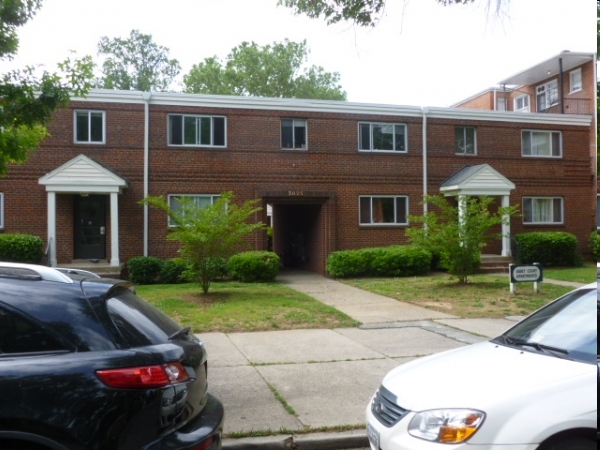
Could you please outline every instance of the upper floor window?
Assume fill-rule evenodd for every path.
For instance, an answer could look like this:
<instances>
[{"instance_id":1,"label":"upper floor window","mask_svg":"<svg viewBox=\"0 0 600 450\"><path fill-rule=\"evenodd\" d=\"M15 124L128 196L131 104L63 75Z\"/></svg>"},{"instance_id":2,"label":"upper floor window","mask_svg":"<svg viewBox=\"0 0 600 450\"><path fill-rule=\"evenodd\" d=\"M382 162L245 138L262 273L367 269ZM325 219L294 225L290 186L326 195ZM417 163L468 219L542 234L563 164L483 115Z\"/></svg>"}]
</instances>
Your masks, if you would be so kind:
<instances>
[{"instance_id":1,"label":"upper floor window","mask_svg":"<svg viewBox=\"0 0 600 450\"><path fill-rule=\"evenodd\" d=\"M559 197L523 197L523 222L526 224L563 224L563 199Z\"/></svg>"},{"instance_id":2,"label":"upper floor window","mask_svg":"<svg viewBox=\"0 0 600 450\"><path fill-rule=\"evenodd\" d=\"M582 90L582 75L581 68L579 68L569 73L570 87L570 93L573 93Z\"/></svg>"},{"instance_id":3,"label":"upper floor window","mask_svg":"<svg viewBox=\"0 0 600 450\"><path fill-rule=\"evenodd\" d=\"M307 121L300 119L281 119L281 147L284 149L307 149Z\"/></svg>"},{"instance_id":4,"label":"upper floor window","mask_svg":"<svg viewBox=\"0 0 600 450\"><path fill-rule=\"evenodd\" d=\"M198 195L190 194L170 194L168 197L168 203L170 208L176 213L185 214L185 210L181 210L184 202L182 199L189 199L186 201L190 201L194 207L204 208L205 207L214 204L216 200L220 197L220 195L212 194L202 194ZM169 216L169 227L174 227L176 225Z\"/></svg>"},{"instance_id":5,"label":"upper floor window","mask_svg":"<svg viewBox=\"0 0 600 450\"><path fill-rule=\"evenodd\" d=\"M536 88L537 110L539 112L541 112L557 104L558 104L558 89L557 80L554 80L542 85L541 85Z\"/></svg>"},{"instance_id":6,"label":"upper floor window","mask_svg":"<svg viewBox=\"0 0 600 450\"><path fill-rule=\"evenodd\" d=\"M226 147L226 121L225 117L219 116L209 116L172 114L168 116L169 126L169 134L168 141L169 145L194 146Z\"/></svg>"},{"instance_id":7,"label":"upper floor window","mask_svg":"<svg viewBox=\"0 0 600 450\"><path fill-rule=\"evenodd\" d=\"M524 112L528 112L530 111L529 100L529 95L525 94L519 96L514 99L514 111Z\"/></svg>"},{"instance_id":8,"label":"upper floor window","mask_svg":"<svg viewBox=\"0 0 600 450\"><path fill-rule=\"evenodd\" d=\"M474 155L476 154L476 129L473 127L455 127L455 149L457 154Z\"/></svg>"},{"instance_id":9,"label":"upper floor window","mask_svg":"<svg viewBox=\"0 0 600 450\"><path fill-rule=\"evenodd\" d=\"M562 157L562 150L561 133L557 131L544 131L522 130L522 156L529 156L554 157Z\"/></svg>"},{"instance_id":10,"label":"upper floor window","mask_svg":"<svg viewBox=\"0 0 600 450\"><path fill-rule=\"evenodd\" d=\"M408 224L408 196L359 196L360 222L361 225L404 225Z\"/></svg>"},{"instance_id":11,"label":"upper floor window","mask_svg":"<svg viewBox=\"0 0 600 450\"><path fill-rule=\"evenodd\" d=\"M402 124L374 123L359 123L359 151L389 151L406 152L407 145L406 142L406 125Z\"/></svg>"},{"instance_id":12,"label":"upper floor window","mask_svg":"<svg viewBox=\"0 0 600 450\"><path fill-rule=\"evenodd\" d=\"M74 113L74 125L75 143L96 143L101 144L105 143L105 111L77 110Z\"/></svg>"}]
</instances>

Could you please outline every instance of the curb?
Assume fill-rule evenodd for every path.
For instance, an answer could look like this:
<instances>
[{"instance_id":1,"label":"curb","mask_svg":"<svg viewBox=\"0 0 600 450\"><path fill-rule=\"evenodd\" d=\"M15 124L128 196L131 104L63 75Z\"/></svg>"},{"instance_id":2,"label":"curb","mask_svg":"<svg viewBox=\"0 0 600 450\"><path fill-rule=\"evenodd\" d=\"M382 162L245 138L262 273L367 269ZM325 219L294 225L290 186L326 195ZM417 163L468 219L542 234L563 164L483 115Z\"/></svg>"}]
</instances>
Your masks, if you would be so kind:
<instances>
[{"instance_id":1,"label":"curb","mask_svg":"<svg viewBox=\"0 0 600 450\"><path fill-rule=\"evenodd\" d=\"M369 448L369 443L365 430L352 430L351 431L326 433L314 433L294 435L287 435L260 437L254 437L235 439L223 439L222 444L222 450L283 450L336 450L365 448Z\"/></svg>"}]
</instances>

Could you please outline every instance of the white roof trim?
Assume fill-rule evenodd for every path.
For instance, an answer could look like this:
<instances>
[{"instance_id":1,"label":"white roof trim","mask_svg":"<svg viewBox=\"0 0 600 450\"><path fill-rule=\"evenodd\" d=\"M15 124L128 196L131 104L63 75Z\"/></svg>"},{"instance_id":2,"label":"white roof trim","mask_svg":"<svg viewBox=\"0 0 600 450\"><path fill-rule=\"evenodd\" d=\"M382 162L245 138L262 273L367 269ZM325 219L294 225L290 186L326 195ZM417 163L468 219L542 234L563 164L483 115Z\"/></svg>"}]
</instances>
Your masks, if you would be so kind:
<instances>
[{"instance_id":1,"label":"white roof trim","mask_svg":"<svg viewBox=\"0 0 600 450\"><path fill-rule=\"evenodd\" d=\"M85 155L81 154L40 178L38 181L40 185L46 185L46 192L78 193L82 192L89 193L121 193L123 188L127 187L128 182Z\"/></svg>"},{"instance_id":2,"label":"white roof trim","mask_svg":"<svg viewBox=\"0 0 600 450\"><path fill-rule=\"evenodd\" d=\"M593 117L589 115L543 114L456 108L434 107L420 108L422 107L384 104L358 103L339 101L233 96L155 92L151 93L136 91L120 91L100 89L92 89L86 98L72 98L73 101L84 102L109 102L144 104L146 96L150 105L177 106L186 106L200 108L213 108L271 110L297 112L332 113L362 115L372 115L395 116L402 120L402 117L422 117L425 109L427 117L450 119L510 122L533 124L544 124L590 126Z\"/></svg>"},{"instance_id":3,"label":"white roof trim","mask_svg":"<svg viewBox=\"0 0 600 450\"><path fill-rule=\"evenodd\" d=\"M488 164L484 164L474 167L467 167L458 172L444 182L440 188L440 192L447 196L462 195L468 195L472 196L485 195L493 196L504 195L510 195L510 191L515 189L515 184L494 169ZM460 173L466 170L472 171L466 176L461 178ZM456 182L451 182L454 177L458 178Z\"/></svg>"}]
</instances>

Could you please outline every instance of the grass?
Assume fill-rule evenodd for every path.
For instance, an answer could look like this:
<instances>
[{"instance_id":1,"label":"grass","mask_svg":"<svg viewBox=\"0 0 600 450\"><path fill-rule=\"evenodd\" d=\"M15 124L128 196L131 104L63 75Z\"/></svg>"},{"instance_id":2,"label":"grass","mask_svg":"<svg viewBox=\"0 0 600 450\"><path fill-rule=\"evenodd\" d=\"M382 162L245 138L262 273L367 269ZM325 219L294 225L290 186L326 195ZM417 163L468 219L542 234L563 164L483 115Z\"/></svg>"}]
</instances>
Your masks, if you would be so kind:
<instances>
[{"instance_id":1,"label":"grass","mask_svg":"<svg viewBox=\"0 0 600 450\"><path fill-rule=\"evenodd\" d=\"M207 295L203 295L198 284L137 286L138 294L162 310L184 326L191 326L194 332L235 332L319 328L355 327L361 324L335 309L279 283L259 283L215 282ZM474 275L467 285L460 285L446 274L436 273L428 276L403 278L369 278L340 280L344 283L419 306L465 318L497 318L515 315L526 315L574 288L543 282L540 293L533 292L533 283L517 283L517 295L510 295L508 275ZM555 268L544 271L544 278L583 283L593 282L596 278L596 265L589 264L581 268Z\"/></svg>"},{"instance_id":2,"label":"grass","mask_svg":"<svg viewBox=\"0 0 600 450\"><path fill-rule=\"evenodd\" d=\"M207 295L203 295L200 286L196 284L162 285L146 285L137 287L137 294L156 306L184 326L191 326L194 332L238 332L306 328L332 328L357 326L359 323L343 313L308 296L277 283L214 282Z\"/></svg>"}]
</instances>

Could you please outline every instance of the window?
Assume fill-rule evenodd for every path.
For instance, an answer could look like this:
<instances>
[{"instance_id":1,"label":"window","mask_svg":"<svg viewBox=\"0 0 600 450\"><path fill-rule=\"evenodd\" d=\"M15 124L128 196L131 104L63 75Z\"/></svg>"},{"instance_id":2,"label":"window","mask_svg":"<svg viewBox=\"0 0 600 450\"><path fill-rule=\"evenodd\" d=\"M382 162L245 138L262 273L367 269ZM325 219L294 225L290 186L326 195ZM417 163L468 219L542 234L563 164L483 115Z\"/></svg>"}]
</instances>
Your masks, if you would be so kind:
<instances>
[{"instance_id":1,"label":"window","mask_svg":"<svg viewBox=\"0 0 600 450\"><path fill-rule=\"evenodd\" d=\"M226 118L218 116L178 115L169 115L168 119L169 123L169 134L168 141L169 145L191 146L226 147Z\"/></svg>"},{"instance_id":2,"label":"window","mask_svg":"<svg viewBox=\"0 0 600 450\"><path fill-rule=\"evenodd\" d=\"M562 155L561 133L556 131L542 131L522 130L522 156L529 156L554 157L561 157Z\"/></svg>"},{"instance_id":3,"label":"window","mask_svg":"<svg viewBox=\"0 0 600 450\"><path fill-rule=\"evenodd\" d=\"M105 111L91 111L75 110L74 123L75 143L92 143L103 144L105 141Z\"/></svg>"},{"instance_id":4,"label":"window","mask_svg":"<svg viewBox=\"0 0 600 450\"><path fill-rule=\"evenodd\" d=\"M537 111L540 112L550 108L550 107L558 104L558 91L557 82L558 81L554 80L541 86L536 87L537 103Z\"/></svg>"},{"instance_id":5,"label":"window","mask_svg":"<svg viewBox=\"0 0 600 450\"><path fill-rule=\"evenodd\" d=\"M514 111L524 112L528 112L530 111L529 106L529 95L525 94L519 96L514 99Z\"/></svg>"},{"instance_id":6,"label":"window","mask_svg":"<svg viewBox=\"0 0 600 450\"><path fill-rule=\"evenodd\" d=\"M182 203L181 199L186 198L191 199L194 205L201 208L214 204L216 200L221 196L219 195L198 195L180 194L175 195L168 195L168 202L169 206L174 212L178 212L181 207L182 209ZM169 216L169 221L168 225L171 227L177 226L173 222Z\"/></svg>"},{"instance_id":7,"label":"window","mask_svg":"<svg viewBox=\"0 0 600 450\"><path fill-rule=\"evenodd\" d=\"M281 119L281 147L284 149L307 149L307 121L299 119Z\"/></svg>"},{"instance_id":8,"label":"window","mask_svg":"<svg viewBox=\"0 0 600 450\"><path fill-rule=\"evenodd\" d=\"M58 341L47 333L37 325L7 310L0 308L0 355L5 354L51 352L66 352L65 347Z\"/></svg>"},{"instance_id":9,"label":"window","mask_svg":"<svg viewBox=\"0 0 600 450\"><path fill-rule=\"evenodd\" d=\"M363 225L385 225L387 224L404 225L408 224L407 214L408 214L408 196L359 196L360 218L360 224Z\"/></svg>"},{"instance_id":10,"label":"window","mask_svg":"<svg viewBox=\"0 0 600 450\"><path fill-rule=\"evenodd\" d=\"M476 131L474 127L455 127L455 148L457 154L465 154L472 155L476 154Z\"/></svg>"},{"instance_id":11,"label":"window","mask_svg":"<svg viewBox=\"0 0 600 450\"><path fill-rule=\"evenodd\" d=\"M570 84L570 93L573 93L582 90L582 74L581 69L577 69L573 71L572 70L569 74Z\"/></svg>"},{"instance_id":12,"label":"window","mask_svg":"<svg viewBox=\"0 0 600 450\"><path fill-rule=\"evenodd\" d=\"M526 224L559 224L563 223L563 199L559 197L525 197L523 200L523 222Z\"/></svg>"},{"instance_id":13,"label":"window","mask_svg":"<svg viewBox=\"0 0 600 450\"><path fill-rule=\"evenodd\" d=\"M402 124L370 123L359 123L359 147L360 151L391 151L406 152L406 126Z\"/></svg>"}]
</instances>

